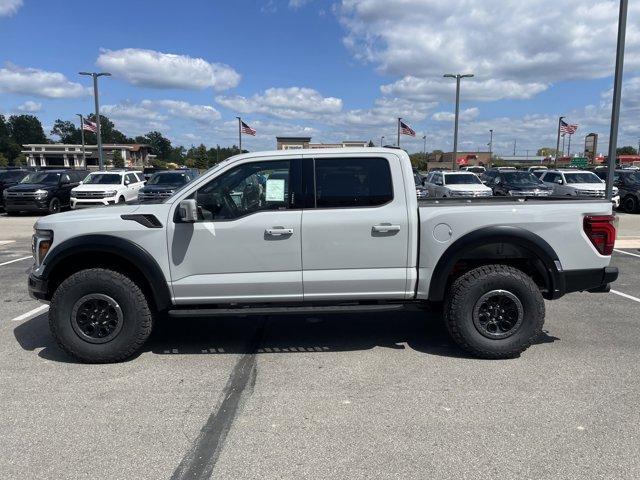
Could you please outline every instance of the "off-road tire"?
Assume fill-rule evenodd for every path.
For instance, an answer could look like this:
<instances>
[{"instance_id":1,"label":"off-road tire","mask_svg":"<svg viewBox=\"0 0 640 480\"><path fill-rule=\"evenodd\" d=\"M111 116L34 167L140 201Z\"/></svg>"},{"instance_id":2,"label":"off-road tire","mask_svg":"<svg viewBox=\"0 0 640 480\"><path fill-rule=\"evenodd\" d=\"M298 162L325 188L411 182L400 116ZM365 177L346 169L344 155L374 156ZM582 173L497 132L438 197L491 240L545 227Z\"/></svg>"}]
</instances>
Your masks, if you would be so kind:
<instances>
[{"instance_id":1,"label":"off-road tire","mask_svg":"<svg viewBox=\"0 0 640 480\"><path fill-rule=\"evenodd\" d=\"M473 269L455 280L448 291L444 309L444 318L447 330L456 344L474 356L487 359L501 359L517 357L531 345L541 334L545 316L545 307L543 298L538 287L530 276L515 268L504 265L487 265ZM507 290L517 297L523 308L523 317L522 324L512 335L505 338L488 338L479 331L473 320L473 312L475 304L484 294L494 290Z\"/></svg>"},{"instance_id":2,"label":"off-road tire","mask_svg":"<svg viewBox=\"0 0 640 480\"><path fill-rule=\"evenodd\" d=\"M75 273L62 282L56 290L51 300L49 314L49 322L51 333L62 350L77 360L87 363L111 363L124 361L133 356L143 345L151 333L153 325L153 316L146 297L138 285L127 276L115 271L99 268L92 268ZM121 308L123 317L121 329L114 338L106 343L90 343L77 334L72 325L72 310L76 302L84 296L91 294L100 294L107 295L115 300Z\"/></svg>"}]
</instances>

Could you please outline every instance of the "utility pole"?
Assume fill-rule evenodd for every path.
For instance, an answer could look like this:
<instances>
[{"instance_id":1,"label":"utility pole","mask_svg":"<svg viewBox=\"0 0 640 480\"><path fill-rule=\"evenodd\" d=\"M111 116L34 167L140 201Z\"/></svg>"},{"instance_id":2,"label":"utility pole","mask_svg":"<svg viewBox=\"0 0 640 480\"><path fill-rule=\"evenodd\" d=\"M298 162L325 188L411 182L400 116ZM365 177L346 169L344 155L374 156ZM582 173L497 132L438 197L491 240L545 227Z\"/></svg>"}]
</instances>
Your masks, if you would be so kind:
<instances>
[{"instance_id":1,"label":"utility pole","mask_svg":"<svg viewBox=\"0 0 640 480\"><path fill-rule=\"evenodd\" d=\"M456 79L456 99L455 114L454 137L454 146L452 166L452 170L455 170L458 152L458 137L459 115L460 86L461 80L463 78L471 78L475 76L472 74L446 74L442 77L447 78L452 78Z\"/></svg>"},{"instance_id":2,"label":"utility pole","mask_svg":"<svg viewBox=\"0 0 640 480\"><path fill-rule=\"evenodd\" d=\"M557 140L556 151L554 157L554 168L556 167L557 163L557 158L559 153L560 143L560 138L561 126L562 122L565 117L561 116L559 117L557 135ZM563 154L564 152L564 145L563 147Z\"/></svg>"},{"instance_id":3,"label":"utility pole","mask_svg":"<svg viewBox=\"0 0 640 480\"><path fill-rule=\"evenodd\" d=\"M619 21L617 43L616 61L614 83L611 123L609 142L609 147L608 170L606 184L606 198L610 200L612 199L614 172L617 156L617 141L619 121L624 61L624 56L627 16L628 4L628 0L620 0Z\"/></svg>"},{"instance_id":4,"label":"utility pole","mask_svg":"<svg viewBox=\"0 0 640 480\"><path fill-rule=\"evenodd\" d=\"M99 165L99 170L104 170L104 154L102 148L101 127L99 107L98 78L102 76L111 76L111 74L106 72L81 72L78 74L86 76L91 76L93 80L94 97L95 109L96 130L97 142Z\"/></svg>"},{"instance_id":5,"label":"utility pole","mask_svg":"<svg viewBox=\"0 0 640 480\"><path fill-rule=\"evenodd\" d=\"M513 156L517 155L516 154L517 140L514 140L513 152Z\"/></svg>"},{"instance_id":6,"label":"utility pole","mask_svg":"<svg viewBox=\"0 0 640 480\"><path fill-rule=\"evenodd\" d=\"M384 146L384 142L385 136L381 136L380 145L382 147Z\"/></svg>"},{"instance_id":7,"label":"utility pole","mask_svg":"<svg viewBox=\"0 0 640 480\"><path fill-rule=\"evenodd\" d=\"M85 145L84 124L84 118L82 114L75 114L80 117L80 123L81 137L82 149L83 165L86 169L86 152Z\"/></svg>"}]
</instances>

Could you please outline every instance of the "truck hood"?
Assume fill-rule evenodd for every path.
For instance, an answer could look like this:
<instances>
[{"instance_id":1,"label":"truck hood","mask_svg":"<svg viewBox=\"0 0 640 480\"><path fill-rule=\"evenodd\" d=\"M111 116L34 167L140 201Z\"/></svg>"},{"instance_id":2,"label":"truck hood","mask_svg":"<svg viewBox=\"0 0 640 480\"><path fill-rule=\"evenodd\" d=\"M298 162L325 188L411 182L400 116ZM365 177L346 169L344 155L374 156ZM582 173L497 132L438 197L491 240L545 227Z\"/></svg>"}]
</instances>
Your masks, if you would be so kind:
<instances>
[{"instance_id":1,"label":"truck hood","mask_svg":"<svg viewBox=\"0 0 640 480\"><path fill-rule=\"evenodd\" d=\"M99 192L116 190L123 187L119 184L84 184L76 187L71 190L75 192L80 191L84 191Z\"/></svg>"},{"instance_id":2,"label":"truck hood","mask_svg":"<svg viewBox=\"0 0 640 480\"><path fill-rule=\"evenodd\" d=\"M159 184L157 185L148 185L139 190L141 193L150 192L162 192L173 191L181 187L181 184Z\"/></svg>"},{"instance_id":3,"label":"truck hood","mask_svg":"<svg viewBox=\"0 0 640 480\"><path fill-rule=\"evenodd\" d=\"M459 185L446 185L446 187L452 191L470 191L477 192L475 191L482 192L490 191L492 189L482 184L463 184Z\"/></svg>"},{"instance_id":4,"label":"truck hood","mask_svg":"<svg viewBox=\"0 0 640 480\"><path fill-rule=\"evenodd\" d=\"M72 222L89 222L97 220L102 220L110 218L118 218L124 214L131 214L140 208L140 205L125 205L121 206L100 207L85 209L68 211L40 218L35 224L36 229L55 229L55 225L59 223Z\"/></svg>"},{"instance_id":5,"label":"truck hood","mask_svg":"<svg viewBox=\"0 0 640 480\"><path fill-rule=\"evenodd\" d=\"M9 187L10 191L15 192L33 192L37 190L50 190L56 188L57 186L49 184L33 184L30 183L26 184L19 184Z\"/></svg>"}]
</instances>

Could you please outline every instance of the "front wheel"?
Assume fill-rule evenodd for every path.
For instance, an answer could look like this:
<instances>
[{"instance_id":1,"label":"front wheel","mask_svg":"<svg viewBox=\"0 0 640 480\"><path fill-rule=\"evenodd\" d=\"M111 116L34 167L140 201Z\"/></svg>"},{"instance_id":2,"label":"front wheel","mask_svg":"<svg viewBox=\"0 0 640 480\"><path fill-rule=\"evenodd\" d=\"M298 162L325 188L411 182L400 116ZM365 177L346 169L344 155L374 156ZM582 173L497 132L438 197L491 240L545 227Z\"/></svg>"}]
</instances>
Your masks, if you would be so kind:
<instances>
[{"instance_id":1,"label":"front wheel","mask_svg":"<svg viewBox=\"0 0 640 480\"><path fill-rule=\"evenodd\" d=\"M60 200L55 197L50 200L48 208L48 212L51 214L59 213L61 209L61 207Z\"/></svg>"},{"instance_id":2,"label":"front wheel","mask_svg":"<svg viewBox=\"0 0 640 480\"><path fill-rule=\"evenodd\" d=\"M538 287L532 279L522 271L506 265L486 265L469 271L454 281L448 293L444 310L445 323L450 335L458 345L475 356L490 359L515 358L530 346L541 333L545 315L544 301Z\"/></svg>"},{"instance_id":3,"label":"front wheel","mask_svg":"<svg viewBox=\"0 0 640 480\"><path fill-rule=\"evenodd\" d=\"M623 200L622 205L622 209L627 213L636 213L638 210L638 201L636 197L632 196L628 196Z\"/></svg>"},{"instance_id":4,"label":"front wheel","mask_svg":"<svg viewBox=\"0 0 640 480\"><path fill-rule=\"evenodd\" d=\"M116 271L98 268L79 271L64 280L56 290L51 300L49 315L50 329L59 346L71 356L80 361L88 363L109 363L123 361L134 355L142 346L150 335L152 328L152 314L145 296L139 286L128 277Z\"/></svg>"}]
</instances>

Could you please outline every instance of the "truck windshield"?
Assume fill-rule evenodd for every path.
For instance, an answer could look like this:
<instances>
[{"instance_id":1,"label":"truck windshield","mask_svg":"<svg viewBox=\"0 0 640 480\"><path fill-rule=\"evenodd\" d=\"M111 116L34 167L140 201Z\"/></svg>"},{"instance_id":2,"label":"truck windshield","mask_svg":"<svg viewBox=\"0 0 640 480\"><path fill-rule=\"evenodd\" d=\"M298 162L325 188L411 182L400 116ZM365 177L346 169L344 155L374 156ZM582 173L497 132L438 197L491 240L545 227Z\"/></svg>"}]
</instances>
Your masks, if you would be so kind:
<instances>
[{"instance_id":1,"label":"truck windshield","mask_svg":"<svg viewBox=\"0 0 640 480\"><path fill-rule=\"evenodd\" d=\"M502 172L501 175L505 182L516 185L519 184L538 184L542 183L539 179L532 174L528 172Z\"/></svg>"},{"instance_id":2,"label":"truck windshield","mask_svg":"<svg viewBox=\"0 0 640 480\"><path fill-rule=\"evenodd\" d=\"M601 179L593 173L589 172L583 172L579 173L565 173L565 179L568 184L583 184L598 183L602 183Z\"/></svg>"},{"instance_id":3,"label":"truck windshield","mask_svg":"<svg viewBox=\"0 0 640 480\"><path fill-rule=\"evenodd\" d=\"M482 184L478 177L474 174L455 174L453 175L445 175L445 184L450 185L458 185L465 184L463 185L474 184Z\"/></svg>"},{"instance_id":4,"label":"truck windshield","mask_svg":"<svg viewBox=\"0 0 640 480\"><path fill-rule=\"evenodd\" d=\"M121 174L113 174L95 173L90 175L85 179L84 184L89 184L112 185L119 185L121 182Z\"/></svg>"},{"instance_id":5,"label":"truck windshield","mask_svg":"<svg viewBox=\"0 0 640 480\"><path fill-rule=\"evenodd\" d=\"M173 185L181 185L187 183L189 180L186 174L177 172L173 172L169 173L157 173L149 180L147 184L150 185L168 184Z\"/></svg>"},{"instance_id":6,"label":"truck windshield","mask_svg":"<svg viewBox=\"0 0 640 480\"><path fill-rule=\"evenodd\" d=\"M60 173L44 172L36 172L29 175L22 180L21 183L26 184L38 184L57 185L60 177Z\"/></svg>"}]
</instances>

